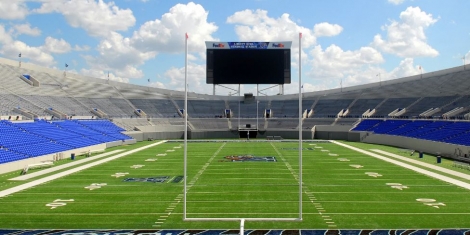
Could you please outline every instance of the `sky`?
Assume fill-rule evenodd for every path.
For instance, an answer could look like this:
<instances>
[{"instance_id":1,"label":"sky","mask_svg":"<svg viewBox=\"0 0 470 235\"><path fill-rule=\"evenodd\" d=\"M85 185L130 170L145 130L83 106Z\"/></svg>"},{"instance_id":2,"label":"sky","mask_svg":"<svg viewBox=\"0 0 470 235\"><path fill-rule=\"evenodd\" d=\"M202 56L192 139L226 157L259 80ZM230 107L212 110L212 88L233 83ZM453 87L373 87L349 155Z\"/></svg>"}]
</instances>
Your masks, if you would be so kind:
<instances>
[{"instance_id":1,"label":"sky","mask_svg":"<svg viewBox=\"0 0 470 235\"><path fill-rule=\"evenodd\" d=\"M299 43L298 36L302 32L302 83L304 92L315 91L383 81L470 64L470 0L330 0L326 1L300 0L202 0L198 1L142 0L0 0L0 57L18 60L20 52L22 61L62 70L68 65L67 71L93 77L112 80L141 85L176 90L184 90L184 53L185 33L188 33L188 91L212 95L213 86L205 83L205 41L292 41L291 57L292 83L284 86L286 95L298 92ZM265 95L276 95L280 89L267 85L259 85ZM241 93L256 93L256 86L242 84ZM229 95L233 90L218 86L215 92L219 95ZM234 89L238 86L226 86Z\"/></svg>"}]
</instances>

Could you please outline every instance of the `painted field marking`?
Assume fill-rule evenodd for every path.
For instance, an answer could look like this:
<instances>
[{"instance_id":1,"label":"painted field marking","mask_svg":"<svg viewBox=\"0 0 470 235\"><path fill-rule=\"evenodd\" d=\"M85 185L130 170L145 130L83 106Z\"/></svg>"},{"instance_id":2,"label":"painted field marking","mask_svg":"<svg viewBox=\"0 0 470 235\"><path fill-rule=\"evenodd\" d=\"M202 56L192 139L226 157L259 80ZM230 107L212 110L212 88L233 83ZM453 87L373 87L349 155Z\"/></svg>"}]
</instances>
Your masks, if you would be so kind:
<instances>
[{"instance_id":1,"label":"painted field marking","mask_svg":"<svg viewBox=\"0 0 470 235\"><path fill-rule=\"evenodd\" d=\"M169 149L171 150L166 150L166 152L174 152L176 150L173 149Z\"/></svg>"},{"instance_id":2,"label":"painted field marking","mask_svg":"<svg viewBox=\"0 0 470 235\"><path fill-rule=\"evenodd\" d=\"M337 154L330 153L327 155L332 156L340 156Z\"/></svg>"},{"instance_id":3,"label":"painted field marking","mask_svg":"<svg viewBox=\"0 0 470 235\"><path fill-rule=\"evenodd\" d=\"M123 173L119 172L117 173L113 174L115 175L110 175L117 178L125 176L129 174L128 172Z\"/></svg>"},{"instance_id":4,"label":"painted field marking","mask_svg":"<svg viewBox=\"0 0 470 235\"><path fill-rule=\"evenodd\" d=\"M372 151L389 156L404 161L416 164L432 169L442 172L459 177L465 179L470 180L470 175L465 173L459 172L442 167L427 163L412 159L398 155L384 151L375 149L371 149L371 151Z\"/></svg>"},{"instance_id":5,"label":"painted field marking","mask_svg":"<svg viewBox=\"0 0 470 235\"><path fill-rule=\"evenodd\" d=\"M39 179L11 188L1 191L0 192L0 197L8 196L8 195L27 189L59 178L81 171L97 165L117 159L140 151L149 148L156 146L163 143L168 141L161 141L156 143L151 144L138 148L122 153L116 155L108 158L103 159L84 165L52 175Z\"/></svg>"},{"instance_id":6,"label":"painted field marking","mask_svg":"<svg viewBox=\"0 0 470 235\"><path fill-rule=\"evenodd\" d=\"M439 209L439 206L447 206L444 203L440 202L436 202L436 200L435 199L419 198L417 199L416 200L416 201L421 202L425 205L433 207Z\"/></svg>"},{"instance_id":7,"label":"painted field marking","mask_svg":"<svg viewBox=\"0 0 470 235\"><path fill-rule=\"evenodd\" d=\"M144 161L149 162L153 162L158 160L155 158L150 158L152 159L147 159Z\"/></svg>"},{"instance_id":8,"label":"painted field marking","mask_svg":"<svg viewBox=\"0 0 470 235\"><path fill-rule=\"evenodd\" d=\"M365 154L382 160L414 171L431 177L460 187L470 190L470 184L453 178L449 177L433 172L402 162L374 153L364 150L345 144L335 141L332 140L331 142L336 144L356 151Z\"/></svg>"},{"instance_id":9,"label":"painted field marking","mask_svg":"<svg viewBox=\"0 0 470 235\"><path fill-rule=\"evenodd\" d=\"M166 156L168 154L164 153L162 154L158 154L155 156Z\"/></svg>"},{"instance_id":10,"label":"painted field marking","mask_svg":"<svg viewBox=\"0 0 470 235\"><path fill-rule=\"evenodd\" d=\"M102 188L100 187L105 186L108 184L106 183L93 183L89 186L84 187L85 189L89 189L90 191L92 190Z\"/></svg>"},{"instance_id":11,"label":"painted field marking","mask_svg":"<svg viewBox=\"0 0 470 235\"><path fill-rule=\"evenodd\" d=\"M338 158L337 160L341 161L342 162L349 162L350 160L346 158Z\"/></svg>"},{"instance_id":12,"label":"painted field marking","mask_svg":"<svg viewBox=\"0 0 470 235\"><path fill-rule=\"evenodd\" d=\"M348 165L350 166L357 169L362 168L364 167L361 165L356 165L352 164L354 165Z\"/></svg>"},{"instance_id":13,"label":"painted field marking","mask_svg":"<svg viewBox=\"0 0 470 235\"><path fill-rule=\"evenodd\" d=\"M330 151L326 149L322 149L321 152L328 152Z\"/></svg>"},{"instance_id":14,"label":"painted field marking","mask_svg":"<svg viewBox=\"0 0 470 235\"><path fill-rule=\"evenodd\" d=\"M313 147L315 148L322 149L324 147L318 146Z\"/></svg>"},{"instance_id":15,"label":"painted field marking","mask_svg":"<svg viewBox=\"0 0 470 235\"><path fill-rule=\"evenodd\" d=\"M375 172L365 172L366 175L370 176L375 178L383 176L383 175L380 174Z\"/></svg>"},{"instance_id":16,"label":"painted field marking","mask_svg":"<svg viewBox=\"0 0 470 235\"><path fill-rule=\"evenodd\" d=\"M136 169L144 167L146 165L132 165L134 166L130 166L130 168Z\"/></svg>"},{"instance_id":17,"label":"painted field marking","mask_svg":"<svg viewBox=\"0 0 470 235\"><path fill-rule=\"evenodd\" d=\"M273 143L270 143L273 148L289 170L297 182L297 183L302 185L303 183L304 182L300 182L298 175L296 174L295 173L291 166L280 152ZM307 186L302 186L302 190L309 196L312 203L316 208L319 214L320 214L321 216L322 212L326 212L326 210L324 210L321 204L322 203L316 203L312 202L317 199L312 199L314 198L314 194L309 190ZM323 148L318 146L317 146L314 148Z\"/></svg>"},{"instance_id":18,"label":"painted field marking","mask_svg":"<svg viewBox=\"0 0 470 235\"><path fill-rule=\"evenodd\" d=\"M410 187L401 184L399 183L387 183L385 184L392 187L390 188L394 188L400 190L407 189Z\"/></svg>"},{"instance_id":19,"label":"painted field marking","mask_svg":"<svg viewBox=\"0 0 470 235\"><path fill-rule=\"evenodd\" d=\"M74 202L74 199L57 199L55 200L51 203L46 204L46 206L49 206L51 210L52 209L56 209L55 208L67 205L66 201L67 202Z\"/></svg>"}]
</instances>

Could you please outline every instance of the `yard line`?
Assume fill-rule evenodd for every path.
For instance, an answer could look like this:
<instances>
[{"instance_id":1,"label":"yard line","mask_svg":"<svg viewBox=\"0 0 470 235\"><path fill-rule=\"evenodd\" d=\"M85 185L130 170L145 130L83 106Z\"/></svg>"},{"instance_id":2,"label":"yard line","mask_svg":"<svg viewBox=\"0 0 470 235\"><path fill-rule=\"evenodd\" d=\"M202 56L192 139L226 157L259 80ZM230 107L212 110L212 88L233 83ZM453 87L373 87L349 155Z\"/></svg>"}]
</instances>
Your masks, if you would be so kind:
<instances>
[{"instance_id":1,"label":"yard line","mask_svg":"<svg viewBox=\"0 0 470 235\"><path fill-rule=\"evenodd\" d=\"M0 197L4 197L17 192L39 185L71 174L87 169L94 166L114 160L119 158L125 156L138 152L142 150L156 146L166 142L166 141L162 141L148 145L132 150L107 158L103 159L84 165L68 170L36 180L21 185L1 191L0 192Z\"/></svg>"},{"instance_id":2,"label":"yard line","mask_svg":"<svg viewBox=\"0 0 470 235\"><path fill-rule=\"evenodd\" d=\"M405 161L419 165L432 169L442 172L459 177L468 180L470 180L470 175L445 168L416 160L407 158L399 155L380 150L376 149L369 149L372 151L382 154L399 159Z\"/></svg>"},{"instance_id":3,"label":"yard line","mask_svg":"<svg viewBox=\"0 0 470 235\"><path fill-rule=\"evenodd\" d=\"M9 180L21 181L30 179L39 176L53 172L60 170L77 165L91 161L111 155L125 150L115 150L110 152L109 152L98 155L92 157L86 158L69 163L53 167L39 171L32 173L24 175L10 179Z\"/></svg>"},{"instance_id":4,"label":"yard line","mask_svg":"<svg viewBox=\"0 0 470 235\"><path fill-rule=\"evenodd\" d=\"M455 185L466 189L470 189L470 184L465 182L448 177L443 175L426 170L406 163L385 157L381 155L364 150L355 147L342 143L335 141L330 141L336 144L356 151L376 158L397 165L414 171L431 177L445 182L450 183Z\"/></svg>"}]
</instances>

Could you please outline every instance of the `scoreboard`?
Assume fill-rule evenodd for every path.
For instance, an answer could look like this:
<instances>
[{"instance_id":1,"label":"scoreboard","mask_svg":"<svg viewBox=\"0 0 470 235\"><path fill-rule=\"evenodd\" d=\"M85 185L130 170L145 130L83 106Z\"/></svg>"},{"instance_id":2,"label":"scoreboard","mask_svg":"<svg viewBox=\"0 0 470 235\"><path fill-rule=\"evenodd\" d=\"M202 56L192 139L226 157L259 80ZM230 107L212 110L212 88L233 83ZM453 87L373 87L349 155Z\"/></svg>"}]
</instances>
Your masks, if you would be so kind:
<instances>
[{"instance_id":1,"label":"scoreboard","mask_svg":"<svg viewBox=\"0 0 470 235\"><path fill-rule=\"evenodd\" d=\"M291 42L206 42L207 53L206 68L206 83L209 84L291 84Z\"/></svg>"}]
</instances>

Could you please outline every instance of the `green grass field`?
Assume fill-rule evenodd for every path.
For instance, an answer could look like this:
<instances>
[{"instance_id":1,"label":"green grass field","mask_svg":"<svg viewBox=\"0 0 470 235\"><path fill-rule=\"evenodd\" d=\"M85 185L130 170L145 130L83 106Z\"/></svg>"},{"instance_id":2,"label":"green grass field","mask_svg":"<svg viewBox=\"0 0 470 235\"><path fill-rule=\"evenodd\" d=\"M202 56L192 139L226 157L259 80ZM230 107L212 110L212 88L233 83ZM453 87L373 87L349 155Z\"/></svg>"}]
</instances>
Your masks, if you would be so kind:
<instances>
[{"instance_id":1,"label":"green grass field","mask_svg":"<svg viewBox=\"0 0 470 235\"><path fill-rule=\"evenodd\" d=\"M183 150L181 142L170 142L153 147L8 196L0 199L0 228L35 229L238 229L239 221L183 221L183 182L178 180L183 174ZM470 214L470 194L468 190L348 149L332 143L321 143L305 142L302 147L314 150L303 150L303 222L291 222L247 221L244 227L252 229L362 229L469 228L468 218ZM188 173L187 218L295 218L299 217L298 144L293 142L202 142L188 144ZM236 162L228 161L225 156L247 154L262 157L275 157L277 161L254 161ZM44 176L21 182L12 182L7 179L18 176L18 172L0 175L0 191L35 180ZM343 142L364 149L376 148L417 159L392 147ZM125 181L126 178L143 179L141 178L169 177L162 183ZM135 145L119 147L107 150L124 149L128 151L154 142L142 142ZM409 188L399 190L386 183L398 183ZM452 169L450 161L444 160L441 166ZM421 161L430 163L435 161L429 155ZM365 172L376 172L381 175L374 178ZM435 201L417 201L417 199L434 199ZM115 173L128 173L118 177ZM62 160L65 164L71 160ZM470 174L464 170L459 171Z\"/></svg>"}]
</instances>

